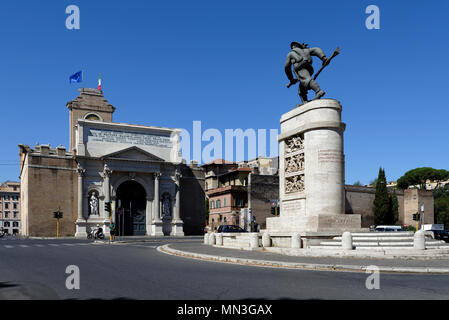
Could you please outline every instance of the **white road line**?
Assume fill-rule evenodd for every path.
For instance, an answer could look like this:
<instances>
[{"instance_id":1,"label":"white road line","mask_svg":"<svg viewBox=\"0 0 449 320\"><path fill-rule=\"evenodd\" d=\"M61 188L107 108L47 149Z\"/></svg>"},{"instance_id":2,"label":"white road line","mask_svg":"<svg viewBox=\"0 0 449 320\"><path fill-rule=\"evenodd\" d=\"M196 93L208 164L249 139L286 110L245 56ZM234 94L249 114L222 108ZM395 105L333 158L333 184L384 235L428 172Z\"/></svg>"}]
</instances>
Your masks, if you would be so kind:
<instances>
[{"instance_id":1,"label":"white road line","mask_svg":"<svg viewBox=\"0 0 449 320\"><path fill-rule=\"evenodd\" d=\"M26 248L30 246L26 245L22 245L24 244L18 246L21 246L19 247Z\"/></svg>"},{"instance_id":2,"label":"white road line","mask_svg":"<svg viewBox=\"0 0 449 320\"><path fill-rule=\"evenodd\" d=\"M49 246L53 246L57 247L60 245L58 244L48 244Z\"/></svg>"},{"instance_id":3,"label":"white road line","mask_svg":"<svg viewBox=\"0 0 449 320\"><path fill-rule=\"evenodd\" d=\"M62 245L69 246L74 246L74 244L69 243L65 243Z\"/></svg>"},{"instance_id":4,"label":"white road line","mask_svg":"<svg viewBox=\"0 0 449 320\"><path fill-rule=\"evenodd\" d=\"M45 247L41 244L36 244L33 246L40 247Z\"/></svg>"},{"instance_id":5,"label":"white road line","mask_svg":"<svg viewBox=\"0 0 449 320\"><path fill-rule=\"evenodd\" d=\"M14 246L8 245L4 245L4 247L10 249L10 248L14 248Z\"/></svg>"}]
</instances>

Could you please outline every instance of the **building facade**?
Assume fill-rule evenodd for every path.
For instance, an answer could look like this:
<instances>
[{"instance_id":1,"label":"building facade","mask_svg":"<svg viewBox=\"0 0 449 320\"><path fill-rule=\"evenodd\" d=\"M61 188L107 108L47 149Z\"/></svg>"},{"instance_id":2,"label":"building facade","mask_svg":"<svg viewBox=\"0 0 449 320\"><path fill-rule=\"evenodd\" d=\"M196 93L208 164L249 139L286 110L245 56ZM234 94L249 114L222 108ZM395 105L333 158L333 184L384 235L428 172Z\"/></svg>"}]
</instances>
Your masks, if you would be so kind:
<instances>
[{"instance_id":1,"label":"building facade","mask_svg":"<svg viewBox=\"0 0 449 320\"><path fill-rule=\"evenodd\" d=\"M0 185L0 229L7 234L15 235L20 233L20 225L21 221L20 210L20 183L18 182L7 181Z\"/></svg>"},{"instance_id":2,"label":"building facade","mask_svg":"<svg viewBox=\"0 0 449 320\"><path fill-rule=\"evenodd\" d=\"M241 213L250 208L252 219L261 229L265 228L266 218L271 216L271 200L278 200L279 188L279 179L277 175L278 162L278 158L266 158L260 157L256 159L235 163L219 159L202 166L206 173L206 179L208 187L206 193L209 200L209 219L208 223L212 230L217 229L219 225L227 224L240 226L245 228L249 225L250 221L243 222L246 217Z\"/></svg>"},{"instance_id":3,"label":"building facade","mask_svg":"<svg viewBox=\"0 0 449 320\"><path fill-rule=\"evenodd\" d=\"M61 234L84 238L93 227L101 226L108 237L111 223L115 224L117 234L126 236L133 235L146 235L150 236L196 234L200 234L204 226L204 174L196 167L189 167L182 160L180 150L180 129L133 125L113 122L112 118L115 108L104 99L103 92L93 89L82 88L76 99L67 103L70 116L70 152L61 146L54 148L44 145L37 146L33 149L25 145L20 145L21 169L21 180L23 192L22 210L24 222L22 228L24 235L54 235L55 223L51 213L60 208L64 215L60 222ZM106 203L111 203L112 213L105 211Z\"/></svg>"}]
</instances>

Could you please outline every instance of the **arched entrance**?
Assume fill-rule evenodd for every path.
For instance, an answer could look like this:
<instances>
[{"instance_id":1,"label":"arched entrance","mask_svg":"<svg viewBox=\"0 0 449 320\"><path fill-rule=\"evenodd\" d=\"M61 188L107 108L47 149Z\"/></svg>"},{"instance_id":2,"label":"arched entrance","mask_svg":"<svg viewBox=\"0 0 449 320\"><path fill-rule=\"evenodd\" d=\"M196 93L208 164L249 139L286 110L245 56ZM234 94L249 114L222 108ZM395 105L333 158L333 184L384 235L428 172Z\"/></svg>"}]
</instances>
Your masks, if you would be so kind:
<instances>
[{"instance_id":1,"label":"arched entrance","mask_svg":"<svg viewBox=\"0 0 449 320\"><path fill-rule=\"evenodd\" d=\"M145 235L146 213L146 193L142 185L135 181L126 181L118 187L116 195L116 208L118 208L116 215L116 225L117 235L129 236L132 235Z\"/></svg>"}]
</instances>

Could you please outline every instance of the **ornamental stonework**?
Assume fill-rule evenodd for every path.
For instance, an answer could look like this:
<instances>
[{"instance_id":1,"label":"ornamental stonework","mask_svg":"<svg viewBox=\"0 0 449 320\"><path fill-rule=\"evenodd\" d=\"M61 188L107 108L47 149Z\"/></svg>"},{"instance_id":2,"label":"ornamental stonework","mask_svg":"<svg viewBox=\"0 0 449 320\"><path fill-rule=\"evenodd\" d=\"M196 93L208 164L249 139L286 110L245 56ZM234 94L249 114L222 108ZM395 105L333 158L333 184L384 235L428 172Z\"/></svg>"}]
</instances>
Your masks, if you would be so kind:
<instances>
[{"instance_id":1,"label":"ornamental stonework","mask_svg":"<svg viewBox=\"0 0 449 320\"><path fill-rule=\"evenodd\" d=\"M304 171L305 167L304 150L304 138L303 134L299 134L291 137L285 140L285 147L284 158L285 164L284 168L285 184L285 194L289 193L304 192L305 180Z\"/></svg>"}]
</instances>

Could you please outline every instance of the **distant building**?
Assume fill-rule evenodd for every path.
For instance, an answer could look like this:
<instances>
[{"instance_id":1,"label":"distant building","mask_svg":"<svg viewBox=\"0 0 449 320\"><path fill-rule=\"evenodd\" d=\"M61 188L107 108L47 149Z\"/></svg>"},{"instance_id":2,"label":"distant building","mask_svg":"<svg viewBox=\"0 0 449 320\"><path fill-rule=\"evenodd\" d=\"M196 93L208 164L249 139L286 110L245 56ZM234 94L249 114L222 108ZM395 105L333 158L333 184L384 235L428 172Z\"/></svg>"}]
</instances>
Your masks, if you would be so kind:
<instances>
[{"instance_id":1,"label":"distant building","mask_svg":"<svg viewBox=\"0 0 449 320\"><path fill-rule=\"evenodd\" d=\"M278 158L268 158L261 157L252 160L239 162L238 164L221 159L215 160L202 166L205 171L206 187L206 194L209 200L209 219L208 223L212 230L217 229L219 225L228 224L242 226L240 222L242 209L251 209L252 216L261 229L264 229L266 224L266 218L271 216L271 200L278 200L279 196L279 179L277 175L278 162Z\"/></svg>"},{"instance_id":2,"label":"distant building","mask_svg":"<svg viewBox=\"0 0 449 320\"><path fill-rule=\"evenodd\" d=\"M18 182L7 181L0 185L0 230L2 227L4 232L8 234L20 234L20 225L21 219L20 212L20 183Z\"/></svg>"}]
</instances>

